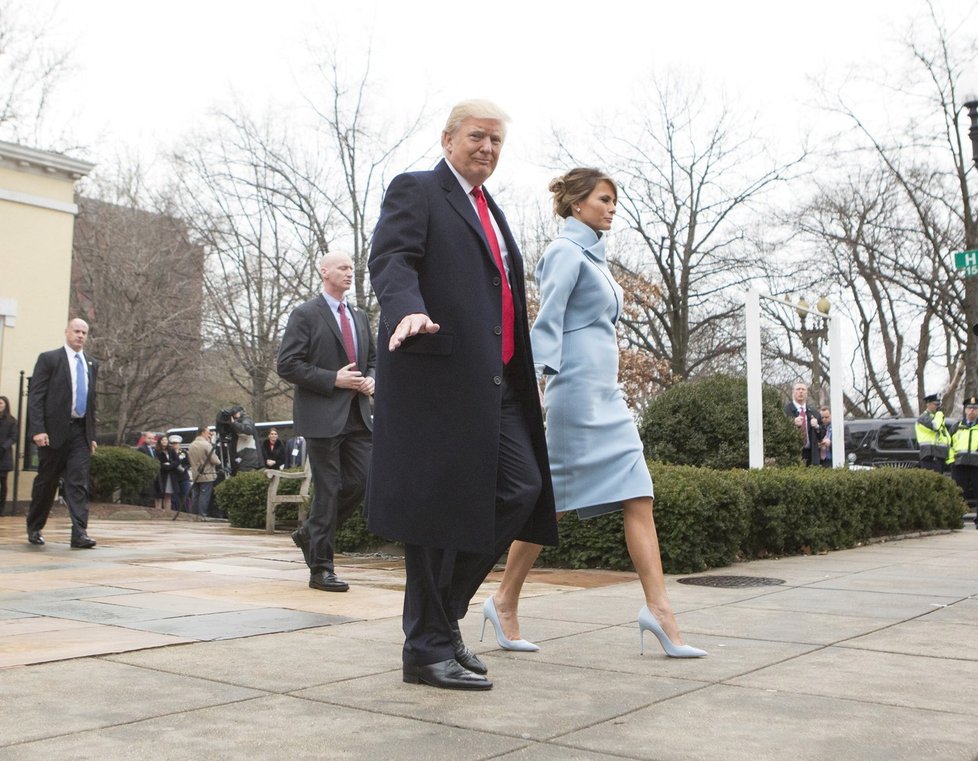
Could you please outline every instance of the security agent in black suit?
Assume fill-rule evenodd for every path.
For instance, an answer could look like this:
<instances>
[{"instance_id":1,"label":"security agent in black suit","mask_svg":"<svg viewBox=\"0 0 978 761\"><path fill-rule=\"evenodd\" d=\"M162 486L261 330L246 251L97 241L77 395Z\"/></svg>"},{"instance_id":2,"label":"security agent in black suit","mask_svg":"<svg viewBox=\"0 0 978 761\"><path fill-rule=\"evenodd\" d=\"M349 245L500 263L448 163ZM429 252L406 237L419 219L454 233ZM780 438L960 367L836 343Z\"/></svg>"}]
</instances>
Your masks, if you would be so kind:
<instances>
[{"instance_id":1,"label":"security agent in black suit","mask_svg":"<svg viewBox=\"0 0 978 761\"><path fill-rule=\"evenodd\" d=\"M329 592L345 592L350 586L334 574L335 531L361 505L366 483L373 425L370 399L374 391L376 355L374 339L364 312L347 304L344 297L352 285L354 269L352 259L344 253L330 252L322 257L319 266L324 292L296 308L289 317L278 355L277 372L284 379L294 384L294 425L297 435L305 437L315 493L307 520L292 536L311 571L309 587Z\"/></svg>"},{"instance_id":2,"label":"security agent in black suit","mask_svg":"<svg viewBox=\"0 0 978 761\"><path fill-rule=\"evenodd\" d=\"M38 449L39 469L33 484L31 502L27 517L28 542L42 546L45 542L41 533L45 525L57 491L59 479L64 478L63 494L68 506L72 523L71 547L81 549L95 548L96 542L87 535L90 457L96 448L95 431L97 363L87 359L83 352L89 333L89 325L83 320L76 318L69 321L65 331L66 343L64 347L40 354L30 381L28 397L28 432Z\"/></svg>"}]
</instances>

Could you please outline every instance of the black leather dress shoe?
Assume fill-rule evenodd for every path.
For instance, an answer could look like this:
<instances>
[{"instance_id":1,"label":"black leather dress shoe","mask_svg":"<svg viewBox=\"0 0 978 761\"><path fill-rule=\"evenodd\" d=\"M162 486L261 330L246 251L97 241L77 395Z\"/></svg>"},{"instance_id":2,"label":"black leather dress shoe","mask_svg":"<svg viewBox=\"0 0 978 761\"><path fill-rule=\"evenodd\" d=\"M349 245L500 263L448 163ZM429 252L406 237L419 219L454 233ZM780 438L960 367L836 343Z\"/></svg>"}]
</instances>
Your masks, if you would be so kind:
<instances>
[{"instance_id":1,"label":"black leather dress shoe","mask_svg":"<svg viewBox=\"0 0 978 761\"><path fill-rule=\"evenodd\" d=\"M311 550L308 532L301 525L296 531L292 532L291 537L296 546L302 551L307 566L311 566Z\"/></svg>"},{"instance_id":2,"label":"black leather dress shoe","mask_svg":"<svg viewBox=\"0 0 978 761\"><path fill-rule=\"evenodd\" d=\"M403 682L414 684L424 684L445 689L470 690L488 690L492 688L492 682L483 675L476 674L464 668L454 658L442 662L421 666L403 665Z\"/></svg>"},{"instance_id":3,"label":"black leather dress shoe","mask_svg":"<svg viewBox=\"0 0 978 761\"><path fill-rule=\"evenodd\" d=\"M36 545L44 545L45 541L43 537L40 533L40 531L28 531L28 539L29 543Z\"/></svg>"},{"instance_id":4,"label":"black leather dress shoe","mask_svg":"<svg viewBox=\"0 0 978 761\"><path fill-rule=\"evenodd\" d=\"M349 584L341 580L332 572L328 572L315 573L310 576L309 586L310 588L333 592L346 592L349 588Z\"/></svg>"},{"instance_id":5,"label":"black leather dress shoe","mask_svg":"<svg viewBox=\"0 0 978 761\"><path fill-rule=\"evenodd\" d=\"M458 623L457 621L451 624L452 638L452 644L454 649L455 659L462 667L477 674L484 675L488 673L488 669L484 662L472 651L467 647L462 639Z\"/></svg>"},{"instance_id":6,"label":"black leather dress shoe","mask_svg":"<svg viewBox=\"0 0 978 761\"><path fill-rule=\"evenodd\" d=\"M85 535L72 538L70 544L71 548L84 549L90 549L96 547L96 541Z\"/></svg>"}]
</instances>

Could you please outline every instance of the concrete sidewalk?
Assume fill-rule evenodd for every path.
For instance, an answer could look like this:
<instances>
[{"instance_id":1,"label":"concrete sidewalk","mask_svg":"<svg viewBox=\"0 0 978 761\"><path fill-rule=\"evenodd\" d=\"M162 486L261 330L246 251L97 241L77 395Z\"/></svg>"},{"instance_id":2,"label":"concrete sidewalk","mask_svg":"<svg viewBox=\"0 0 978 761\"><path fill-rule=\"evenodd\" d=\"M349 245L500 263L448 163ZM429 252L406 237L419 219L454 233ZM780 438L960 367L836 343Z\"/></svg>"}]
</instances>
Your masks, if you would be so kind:
<instances>
[{"instance_id":1,"label":"concrete sidewalk","mask_svg":"<svg viewBox=\"0 0 978 761\"><path fill-rule=\"evenodd\" d=\"M467 643L486 660L496 687L490 692L462 693L404 684L400 675L402 566L396 557L339 557L337 573L352 584L345 595L310 591L301 555L286 533L271 535L215 523L96 520L89 529L100 545L92 552L68 549L69 525L63 517L49 522L44 548L26 544L23 517L0 518L0 759L459 759L549 760L643 759L672 760L853 759L978 760L978 532L974 528L815 556L751 562L695 576L731 578L739 586L703 586L669 576L669 591L687 641L711 652L705 660L668 660L649 634L644 657L638 655L637 613L643 601L635 575L603 572L535 572L521 606L524 636L541 644L540 653L520 654L499 650L490 633L480 645L481 603L498 579L487 580L462 626ZM740 586L765 577L771 584Z\"/></svg>"}]
</instances>

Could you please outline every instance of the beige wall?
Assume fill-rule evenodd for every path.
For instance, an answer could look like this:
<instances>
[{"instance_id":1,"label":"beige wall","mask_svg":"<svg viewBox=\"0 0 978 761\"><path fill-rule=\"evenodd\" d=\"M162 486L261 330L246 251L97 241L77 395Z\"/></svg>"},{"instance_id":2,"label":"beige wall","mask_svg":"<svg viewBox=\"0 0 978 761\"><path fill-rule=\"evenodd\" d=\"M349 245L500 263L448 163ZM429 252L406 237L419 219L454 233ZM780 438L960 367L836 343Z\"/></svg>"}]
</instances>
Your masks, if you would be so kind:
<instances>
[{"instance_id":1,"label":"beige wall","mask_svg":"<svg viewBox=\"0 0 978 761\"><path fill-rule=\"evenodd\" d=\"M62 345L68 313L71 278L72 239L75 212L74 183L91 169L92 164L0 141L0 302L16 303L15 327L4 326L0 348L0 394L9 397L13 414L17 415L19 374L30 375L39 352ZM23 478L18 487L18 501L29 499L29 478Z\"/></svg>"}]
</instances>

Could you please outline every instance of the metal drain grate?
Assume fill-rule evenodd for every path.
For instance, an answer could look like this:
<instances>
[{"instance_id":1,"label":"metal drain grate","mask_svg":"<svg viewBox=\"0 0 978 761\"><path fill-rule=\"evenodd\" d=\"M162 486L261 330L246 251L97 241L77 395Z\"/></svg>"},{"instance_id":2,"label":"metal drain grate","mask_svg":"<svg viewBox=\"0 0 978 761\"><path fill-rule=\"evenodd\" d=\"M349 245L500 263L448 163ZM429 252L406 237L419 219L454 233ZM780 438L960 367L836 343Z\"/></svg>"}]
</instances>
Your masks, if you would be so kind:
<instances>
[{"instance_id":1,"label":"metal drain grate","mask_svg":"<svg viewBox=\"0 0 978 761\"><path fill-rule=\"evenodd\" d=\"M678 583L712 587L731 588L752 587L785 584L784 580L775 578L744 576L722 575L709 576L687 577L678 579Z\"/></svg>"}]
</instances>

